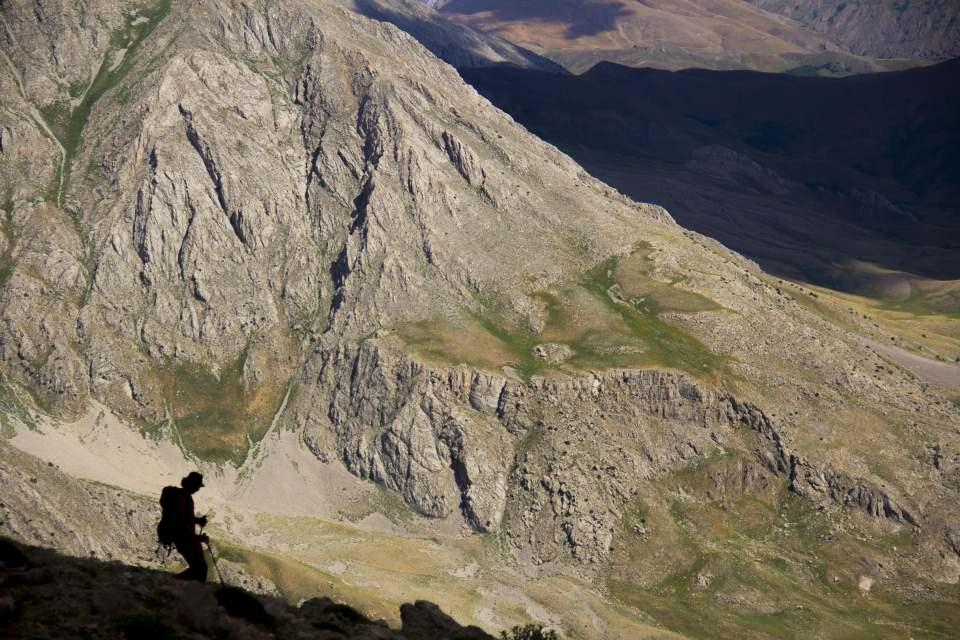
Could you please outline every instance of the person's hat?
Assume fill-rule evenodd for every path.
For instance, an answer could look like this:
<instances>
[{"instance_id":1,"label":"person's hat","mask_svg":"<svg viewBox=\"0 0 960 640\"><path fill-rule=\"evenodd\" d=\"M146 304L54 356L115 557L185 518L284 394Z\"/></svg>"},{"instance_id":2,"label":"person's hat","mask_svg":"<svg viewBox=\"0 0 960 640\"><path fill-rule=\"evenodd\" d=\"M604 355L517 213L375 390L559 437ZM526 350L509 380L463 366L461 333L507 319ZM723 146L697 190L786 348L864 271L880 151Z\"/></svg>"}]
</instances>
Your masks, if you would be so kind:
<instances>
[{"instance_id":1,"label":"person's hat","mask_svg":"<svg viewBox=\"0 0 960 640\"><path fill-rule=\"evenodd\" d=\"M181 480L181 485L185 487L189 487L191 486L199 488L204 486L203 481L203 475L195 471L190 473Z\"/></svg>"}]
</instances>

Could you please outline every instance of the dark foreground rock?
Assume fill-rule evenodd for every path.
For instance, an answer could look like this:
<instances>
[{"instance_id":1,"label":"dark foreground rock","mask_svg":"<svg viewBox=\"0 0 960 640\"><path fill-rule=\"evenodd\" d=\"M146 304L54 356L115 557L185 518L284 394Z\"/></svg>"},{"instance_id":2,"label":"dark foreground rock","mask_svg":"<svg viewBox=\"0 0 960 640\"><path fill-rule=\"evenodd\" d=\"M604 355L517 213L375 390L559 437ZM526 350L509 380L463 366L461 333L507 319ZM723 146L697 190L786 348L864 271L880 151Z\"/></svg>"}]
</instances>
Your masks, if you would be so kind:
<instances>
[{"instance_id":1,"label":"dark foreground rock","mask_svg":"<svg viewBox=\"0 0 960 640\"><path fill-rule=\"evenodd\" d=\"M20 546L0 538L0 548L20 551L28 563L0 567L0 636L7 638L67 638L140 639L207 638L232 639L289 638L379 640L492 640L492 636L475 627L462 627L432 603L420 601L402 606L403 629L395 630L380 621L373 621L351 607L325 598L310 599L297 608L278 598L258 596L234 587L180 582L167 573L110 562L64 556L46 549Z\"/></svg>"}]
</instances>

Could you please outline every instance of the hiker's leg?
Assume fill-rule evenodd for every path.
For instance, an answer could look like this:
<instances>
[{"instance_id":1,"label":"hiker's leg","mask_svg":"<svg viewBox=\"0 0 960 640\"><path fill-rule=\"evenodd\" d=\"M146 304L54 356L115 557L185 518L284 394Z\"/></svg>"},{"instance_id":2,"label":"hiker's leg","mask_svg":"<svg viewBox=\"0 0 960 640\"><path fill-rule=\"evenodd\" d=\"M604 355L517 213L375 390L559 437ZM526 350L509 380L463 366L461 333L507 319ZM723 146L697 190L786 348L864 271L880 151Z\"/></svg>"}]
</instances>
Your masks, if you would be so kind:
<instances>
[{"instance_id":1,"label":"hiker's leg","mask_svg":"<svg viewBox=\"0 0 960 640\"><path fill-rule=\"evenodd\" d=\"M205 583L208 576L208 565L205 558L205 555L199 542L197 546L198 552L197 580Z\"/></svg>"},{"instance_id":2,"label":"hiker's leg","mask_svg":"<svg viewBox=\"0 0 960 640\"><path fill-rule=\"evenodd\" d=\"M183 540L175 540L174 545L177 551L184 559L186 561L189 554L189 550L190 542ZM189 579L190 570L188 561L188 568L174 576L179 579Z\"/></svg>"},{"instance_id":3,"label":"hiker's leg","mask_svg":"<svg viewBox=\"0 0 960 640\"><path fill-rule=\"evenodd\" d=\"M175 576L180 579L191 580L202 582L206 582L207 572L207 566L202 547L199 541L195 540L185 540L176 542L176 548L188 564L188 568Z\"/></svg>"},{"instance_id":4,"label":"hiker's leg","mask_svg":"<svg viewBox=\"0 0 960 640\"><path fill-rule=\"evenodd\" d=\"M201 543L198 541L194 541L191 557L187 559L189 565L190 579L202 582L206 582L208 568Z\"/></svg>"}]
</instances>

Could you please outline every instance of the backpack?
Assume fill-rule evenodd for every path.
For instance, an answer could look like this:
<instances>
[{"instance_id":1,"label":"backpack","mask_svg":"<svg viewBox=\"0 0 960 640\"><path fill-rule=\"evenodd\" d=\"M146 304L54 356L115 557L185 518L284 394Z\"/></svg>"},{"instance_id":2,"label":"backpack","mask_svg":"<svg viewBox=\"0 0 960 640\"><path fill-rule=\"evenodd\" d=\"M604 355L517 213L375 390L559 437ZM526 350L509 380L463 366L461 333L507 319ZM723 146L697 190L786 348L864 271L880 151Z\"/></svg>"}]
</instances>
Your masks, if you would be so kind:
<instances>
[{"instance_id":1,"label":"backpack","mask_svg":"<svg viewBox=\"0 0 960 640\"><path fill-rule=\"evenodd\" d=\"M160 545L169 549L174 543L178 531L181 527L181 521L180 506L182 489L174 486L165 486L161 492L160 503L162 511L161 518L157 526L157 535Z\"/></svg>"}]
</instances>

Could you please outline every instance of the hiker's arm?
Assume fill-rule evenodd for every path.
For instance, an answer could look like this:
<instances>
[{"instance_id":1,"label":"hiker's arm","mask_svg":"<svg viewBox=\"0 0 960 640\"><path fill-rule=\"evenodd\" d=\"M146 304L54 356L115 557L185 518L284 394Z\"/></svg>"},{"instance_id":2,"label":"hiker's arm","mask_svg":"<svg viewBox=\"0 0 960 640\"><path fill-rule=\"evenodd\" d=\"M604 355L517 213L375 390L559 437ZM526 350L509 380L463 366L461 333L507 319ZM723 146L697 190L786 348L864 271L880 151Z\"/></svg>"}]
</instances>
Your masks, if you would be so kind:
<instances>
[{"instance_id":1,"label":"hiker's arm","mask_svg":"<svg viewBox=\"0 0 960 640\"><path fill-rule=\"evenodd\" d=\"M197 517L194 518L194 522L201 527L201 528L206 526L208 521L207 517L208 516L205 515Z\"/></svg>"},{"instance_id":2,"label":"hiker's arm","mask_svg":"<svg viewBox=\"0 0 960 640\"><path fill-rule=\"evenodd\" d=\"M195 515L194 507L192 499L188 496L181 497L180 508L180 522L182 523L182 527L189 530L190 534L195 534L195 527L199 520Z\"/></svg>"}]
</instances>

